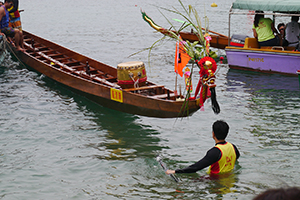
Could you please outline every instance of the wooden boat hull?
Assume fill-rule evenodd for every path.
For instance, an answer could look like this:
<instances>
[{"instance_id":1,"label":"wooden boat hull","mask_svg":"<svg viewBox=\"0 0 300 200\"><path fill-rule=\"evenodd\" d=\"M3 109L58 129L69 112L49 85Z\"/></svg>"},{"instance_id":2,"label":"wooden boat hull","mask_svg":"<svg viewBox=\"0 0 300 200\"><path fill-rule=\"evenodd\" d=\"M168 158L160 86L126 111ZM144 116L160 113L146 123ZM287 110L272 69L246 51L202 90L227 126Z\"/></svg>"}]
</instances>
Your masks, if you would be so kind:
<instances>
[{"instance_id":1,"label":"wooden boat hull","mask_svg":"<svg viewBox=\"0 0 300 200\"><path fill-rule=\"evenodd\" d=\"M213 34L209 35L211 36L210 46L214 48L223 49L225 49L226 46L228 46L228 37ZM191 42L197 41L199 40L196 34L195 33L183 32L179 32L179 33L183 40L187 40Z\"/></svg>"},{"instance_id":2,"label":"wooden boat hull","mask_svg":"<svg viewBox=\"0 0 300 200\"><path fill-rule=\"evenodd\" d=\"M199 38L197 34L192 31L190 32L185 32L183 31L177 32L173 30L169 30L162 27L158 25L144 12L142 12L142 16L143 18L152 28L161 33L168 36L173 37L173 35L169 33L171 31L177 35L179 34L183 40L192 42L199 41ZM209 30L207 30L210 34L211 38L210 42L210 46L215 48L224 49L228 44L229 38L225 35ZM205 30L203 27L202 30Z\"/></svg>"},{"instance_id":3,"label":"wooden boat hull","mask_svg":"<svg viewBox=\"0 0 300 200\"><path fill-rule=\"evenodd\" d=\"M97 70L105 72L105 75L111 76L111 79L116 79L117 75L117 69L99 62L44 39L24 31L24 41L29 43L33 39L35 44L41 46L38 51L33 51L34 48L30 49L31 44L26 44L26 52L17 51L8 43L9 48L16 57L23 63L50 78L71 88L95 102L103 106L123 112L145 116L165 118L178 117L182 117L190 115L199 109L198 100L186 101L187 110L182 107L186 104L182 101L176 101L175 96L173 91L167 89L162 86L158 86L150 82L148 88L153 88L160 87L160 90L164 93L151 96L146 96L135 91L138 90L125 90L121 88L113 81L109 82L97 76L88 76L84 70L77 70L78 66L72 64L68 64L72 59L72 63L76 63L82 67L84 63L88 62L90 66ZM62 56L66 57L67 61L57 61L58 57L63 60ZM158 98L163 96L166 98Z\"/></svg>"},{"instance_id":4,"label":"wooden boat hull","mask_svg":"<svg viewBox=\"0 0 300 200\"><path fill-rule=\"evenodd\" d=\"M262 72L266 73L281 74L296 76L297 75L296 71L300 69L300 53L298 52L291 51L273 50L269 49L247 48L232 47L228 47L225 49L229 67L235 69L240 69L245 70Z\"/></svg>"},{"instance_id":5,"label":"wooden boat hull","mask_svg":"<svg viewBox=\"0 0 300 200\"><path fill-rule=\"evenodd\" d=\"M225 49L226 46L228 46L228 37L224 35L213 32L216 34L210 34L211 38L210 42L210 46L216 48L221 49ZM192 42L199 41L199 39L197 35L195 33L191 32L184 32L183 31L179 32L179 34L184 41L188 41ZM169 34L168 30L162 28L158 30L161 33L165 35L169 35ZM176 33L175 31L172 32Z\"/></svg>"}]
</instances>

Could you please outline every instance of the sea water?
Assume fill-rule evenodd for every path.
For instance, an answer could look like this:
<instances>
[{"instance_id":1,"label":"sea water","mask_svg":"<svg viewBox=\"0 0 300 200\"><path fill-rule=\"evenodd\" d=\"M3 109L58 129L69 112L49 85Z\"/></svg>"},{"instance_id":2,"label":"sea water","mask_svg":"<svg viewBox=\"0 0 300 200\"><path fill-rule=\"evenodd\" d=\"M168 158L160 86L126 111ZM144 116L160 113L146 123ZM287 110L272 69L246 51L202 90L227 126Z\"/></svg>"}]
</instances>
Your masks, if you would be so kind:
<instances>
[{"instance_id":1,"label":"sea water","mask_svg":"<svg viewBox=\"0 0 300 200\"><path fill-rule=\"evenodd\" d=\"M16 60L8 59L0 68L0 199L239 199L250 199L269 188L299 186L300 108L300 91L297 77L289 77L278 75L269 75L228 69L227 64L219 64L216 93L222 111L218 116L212 112L210 99L206 102L204 111L199 111L187 118L179 119L159 119L127 114L105 108L94 103L84 97L72 92L67 88L32 70ZM149 63L149 50L143 51L162 38L161 34L154 32L142 18L140 10L144 10L158 24L167 28L171 27L166 18L179 28L181 24L171 18L183 20L183 18L164 9L177 9L183 11L179 2L175 0L157 1L138 0L134 1L103 1L54 0L48 1L29 0L20 2L22 24L25 30L85 55L115 67L121 62L137 60L145 62L149 80L174 89L175 76L173 68L175 41L165 40L158 46L152 49ZM212 123L220 119L225 120L230 125L230 132L227 140L233 143L239 148L241 155L234 171L230 176L215 180L207 179L206 170L202 170L197 173L177 175L181 180L178 184L165 174L155 158L159 154L170 169L183 168L202 158L208 149L214 146L211 127ZM201 22L205 27L205 16L209 19L208 28L219 33L228 35L228 13L232 0L216 0L218 8L209 7L212 2L183 0L184 5L193 5L197 10L201 18ZM247 16L233 22L232 29L247 34L251 34L251 16ZM178 81L183 89L183 81L179 77ZM217 55L224 55L224 51L217 51Z\"/></svg>"}]
</instances>

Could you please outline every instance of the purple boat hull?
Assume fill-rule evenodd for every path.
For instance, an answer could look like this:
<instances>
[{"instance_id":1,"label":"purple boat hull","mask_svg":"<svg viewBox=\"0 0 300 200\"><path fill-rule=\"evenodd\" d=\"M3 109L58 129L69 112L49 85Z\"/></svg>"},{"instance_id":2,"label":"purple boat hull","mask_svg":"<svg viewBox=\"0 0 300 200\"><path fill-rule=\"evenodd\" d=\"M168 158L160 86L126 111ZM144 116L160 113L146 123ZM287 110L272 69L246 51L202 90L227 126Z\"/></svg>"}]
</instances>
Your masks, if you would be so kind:
<instances>
[{"instance_id":1,"label":"purple boat hull","mask_svg":"<svg viewBox=\"0 0 300 200\"><path fill-rule=\"evenodd\" d=\"M238 69L263 72L268 73L277 73L290 75L297 76L297 72L300 68L300 53L298 52L277 51L273 50L253 50L238 48L228 47L225 49L229 67L231 68Z\"/></svg>"},{"instance_id":2,"label":"purple boat hull","mask_svg":"<svg viewBox=\"0 0 300 200\"><path fill-rule=\"evenodd\" d=\"M297 72L299 80L299 88L300 86L300 70L297 71Z\"/></svg>"}]
</instances>

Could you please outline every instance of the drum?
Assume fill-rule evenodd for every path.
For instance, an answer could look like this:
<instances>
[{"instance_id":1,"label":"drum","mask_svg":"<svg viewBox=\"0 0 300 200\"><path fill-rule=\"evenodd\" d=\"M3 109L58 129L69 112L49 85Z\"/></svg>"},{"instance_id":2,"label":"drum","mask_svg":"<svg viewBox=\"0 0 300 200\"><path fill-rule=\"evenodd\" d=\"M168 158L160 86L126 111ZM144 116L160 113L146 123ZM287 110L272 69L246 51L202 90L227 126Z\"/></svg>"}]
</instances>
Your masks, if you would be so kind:
<instances>
[{"instance_id":1,"label":"drum","mask_svg":"<svg viewBox=\"0 0 300 200\"><path fill-rule=\"evenodd\" d=\"M117 69L117 76L118 84L123 88L131 88L144 86L146 83L147 77L144 63L140 61L130 61L132 62L127 62L118 64Z\"/></svg>"}]
</instances>

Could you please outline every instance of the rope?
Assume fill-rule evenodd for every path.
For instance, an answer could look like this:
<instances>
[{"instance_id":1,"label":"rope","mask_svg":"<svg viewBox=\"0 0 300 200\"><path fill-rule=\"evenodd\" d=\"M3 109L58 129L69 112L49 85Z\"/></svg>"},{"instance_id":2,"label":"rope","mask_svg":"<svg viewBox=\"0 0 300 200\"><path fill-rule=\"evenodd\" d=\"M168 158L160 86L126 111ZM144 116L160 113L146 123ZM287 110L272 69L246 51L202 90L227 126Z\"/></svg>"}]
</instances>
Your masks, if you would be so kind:
<instances>
[{"instance_id":1,"label":"rope","mask_svg":"<svg viewBox=\"0 0 300 200\"><path fill-rule=\"evenodd\" d=\"M8 46L9 50L14 56L18 61L20 64L26 67L26 66L18 57L15 53L12 48L9 44L8 44L4 46ZM3 38L3 42L6 42L4 41L8 42L8 40L6 36L4 34Z\"/></svg>"},{"instance_id":2,"label":"rope","mask_svg":"<svg viewBox=\"0 0 300 200\"><path fill-rule=\"evenodd\" d=\"M129 76L132 80L134 83L134 88L139 88L138 82L139 84L139 79L138 77L136 81L135 78L134 80L133 73L132 74L130 71Z\"/></svg>"},{"instance_id":3,"label":"rope","mask_svg":"<svg viewBox=\"0 0 300 200\"><path fill-rule=\"evenodd\" d=\"M1 42L1 45L3 50L6 51L6 47L4 41L6 40L6 36L4 35L1 37L3 38Z\"/></svg>"},{"instance_id":4,"label":"rope","mask_svg":"<svg viewBox=\"0 0 300 200\"><path fill-rule=\"evenodd\" d=\"M134 83L134 88L139 88L138 82L139 84L139 77L137 80L133 80L135 79L131 76L131 78Z\"/></svg>"},{"instance_id":5,"label":"rope","mask_svg":"<svg viewBox=\"0 0 300 200\"><path fill-rule=\"evenodd\" d=\"M2 52L1 50L1 56L0 60L1 64L3 64L5 63L3 62L8 60L6 59L9 55L8 51L7 51L5 43L6 39L6 38L5 34L4 36L0 36L1 40L2 39L0 43L1 48Z\"/></svg>"}]
</instances>

